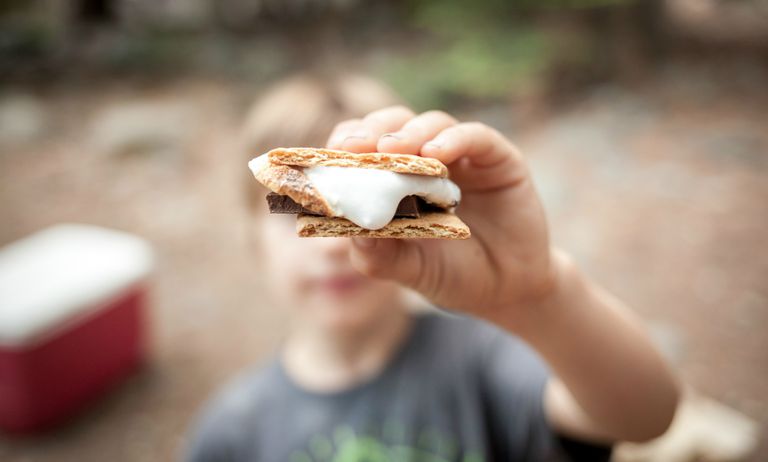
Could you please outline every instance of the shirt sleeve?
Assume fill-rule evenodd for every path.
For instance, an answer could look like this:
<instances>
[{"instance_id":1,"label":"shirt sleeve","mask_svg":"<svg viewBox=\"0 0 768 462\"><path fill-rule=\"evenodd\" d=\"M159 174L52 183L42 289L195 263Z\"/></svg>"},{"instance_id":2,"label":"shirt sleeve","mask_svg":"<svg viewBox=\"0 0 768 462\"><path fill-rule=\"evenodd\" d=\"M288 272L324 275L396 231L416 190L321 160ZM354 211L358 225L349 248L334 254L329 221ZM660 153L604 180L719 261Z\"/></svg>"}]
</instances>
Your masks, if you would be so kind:
<instances>
[{"instance_id":1,"label":"shirt sleeve","mask_svg":"<svg viewBox=\"0 0 768 462\"><path fill-rule=\"evenodd\" d=\"M491 438L491 444L495 460L544 461L573 461L586 460L593 461L610 460L611 447L594 446L588 443L566 440L556 433L550 424L544 410L544 394L550 373L545 363L534 350L518 338L500 331L489 338L485 354L480 363L481 390Z\"/></svg>"}]
</instances>

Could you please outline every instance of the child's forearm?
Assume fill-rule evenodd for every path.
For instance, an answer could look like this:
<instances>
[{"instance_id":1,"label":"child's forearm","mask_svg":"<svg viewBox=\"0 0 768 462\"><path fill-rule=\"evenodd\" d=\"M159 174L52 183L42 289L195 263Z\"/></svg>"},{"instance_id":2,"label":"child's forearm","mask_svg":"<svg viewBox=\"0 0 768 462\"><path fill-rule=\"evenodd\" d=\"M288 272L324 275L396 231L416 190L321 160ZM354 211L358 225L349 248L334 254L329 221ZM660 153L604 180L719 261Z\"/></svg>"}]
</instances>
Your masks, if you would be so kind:
<instances>
[{"instance_id":1,"label":"child's forearm","mask_svg":"<svg viewBox=\"0 0 768 462\"><path fill-rule=\"evenodd\" d=\"M549 416L563 430L599 438L640 441L656 437L665 431L672 419L678 398L678 390L676 380L652 344L641 323L622 303L584 277L566 256L556 253L553 259L558 274L556 288L547 299L515 311L514 319L503 315L496 322L509 328L526 340L542 355L564 387L556 385L555 397L549 396L546 403Z\"/></svg>"}]
</instances>

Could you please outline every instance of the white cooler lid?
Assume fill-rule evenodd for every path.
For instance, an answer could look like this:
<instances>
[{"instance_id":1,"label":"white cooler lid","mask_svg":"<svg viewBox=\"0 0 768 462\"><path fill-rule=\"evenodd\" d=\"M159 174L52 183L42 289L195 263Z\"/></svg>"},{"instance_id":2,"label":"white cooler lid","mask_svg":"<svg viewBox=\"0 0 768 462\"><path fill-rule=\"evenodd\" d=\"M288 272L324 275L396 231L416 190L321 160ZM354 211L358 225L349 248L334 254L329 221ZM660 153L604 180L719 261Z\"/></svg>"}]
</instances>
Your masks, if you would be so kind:
<instances>
[{"instance_id":1,"label":"white cooler lid","mask_svg":"<svg viewBox=\"0 0 768 462\"><path fill-rule=\"evenodd\" d=\"M153 255L150 245L139 237L126 233L89 225L61 224L40 231L0 249L0 344L15 346L28 344L47 332L90 310L95 310L99 304L147 275L153 264Z\"/></svg>"}]
</instances>

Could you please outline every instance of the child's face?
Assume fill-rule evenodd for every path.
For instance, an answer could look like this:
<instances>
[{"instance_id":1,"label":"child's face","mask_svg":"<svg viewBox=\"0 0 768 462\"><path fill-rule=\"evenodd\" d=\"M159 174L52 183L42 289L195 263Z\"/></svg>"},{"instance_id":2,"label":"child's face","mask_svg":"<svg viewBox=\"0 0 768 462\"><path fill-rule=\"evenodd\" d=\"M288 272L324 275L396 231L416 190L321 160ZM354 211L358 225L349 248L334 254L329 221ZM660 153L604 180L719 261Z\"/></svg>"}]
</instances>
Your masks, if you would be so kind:
<instances>
[{"instance_id":1,"label":"child's face","mask_svg":"<svg viewBox=\"0 0 768 462\"><path fill-rule=\"evenodd\" d=\"M296 215L278 214L267 214L260 223L258 232L268 280L273 294L280 303L293 310L301 322L306 322L335 330L354 330L371 327L389 311L399 307L401 290L395 283L371 279L361 275L351 266L348 255L350 242L347 238L298 238L295 231Z\"/></svg>"}]
</instances>

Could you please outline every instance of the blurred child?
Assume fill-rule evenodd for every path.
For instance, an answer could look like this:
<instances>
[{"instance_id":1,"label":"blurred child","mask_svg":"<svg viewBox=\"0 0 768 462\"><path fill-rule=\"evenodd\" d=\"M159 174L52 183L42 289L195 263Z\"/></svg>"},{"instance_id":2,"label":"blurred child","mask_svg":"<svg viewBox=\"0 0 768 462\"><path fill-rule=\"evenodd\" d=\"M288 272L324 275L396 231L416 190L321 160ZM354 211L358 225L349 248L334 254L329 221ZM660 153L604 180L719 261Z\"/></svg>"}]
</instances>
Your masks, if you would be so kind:
<instances>
[{"instance_id":1,"label":"blurred child","mask_svg":"<svg viewBox=\"0 0 768 462\"><path fill-rule=\"evenodd\" d=\"M267 192L250 178L247 185L259 254L277 306L292 313L291 328L275 359L236 380L209 405L188 447L187 460L281 462L478 461L608 460L613 441L645 441L663 433L672 420L678 396L676 382L631 311L584 276L563 253L549 246L547 224L522 155L498 132L480 123L460 123L446 113L432 111L417 115L403 106L390 106L394 97L378 84L361 77L349 76L331 80L309 77L294 78L269 91L249 116L250 157L277 146L321 145L356 152L390 152L418 154L443 160L464 195L457 212L473 231L469 241L420 241L331 238L301 239L295 236L295 215L267 215L263 197ZM463 314L413 313L401 287L414 288L438 306Z\"/></svg>"}]
</instances>

